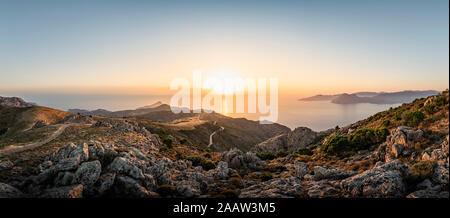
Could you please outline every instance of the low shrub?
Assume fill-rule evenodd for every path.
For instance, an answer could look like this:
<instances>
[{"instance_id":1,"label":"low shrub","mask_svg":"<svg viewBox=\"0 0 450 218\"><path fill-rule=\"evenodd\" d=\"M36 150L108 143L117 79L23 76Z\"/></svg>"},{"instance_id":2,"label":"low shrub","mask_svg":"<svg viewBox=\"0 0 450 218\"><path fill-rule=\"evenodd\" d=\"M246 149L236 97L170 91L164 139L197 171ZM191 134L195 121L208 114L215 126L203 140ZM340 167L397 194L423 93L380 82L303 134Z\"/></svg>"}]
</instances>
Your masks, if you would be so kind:
<instances>
[{"instance_id":1,"label":"low shrub","mask_svg":"<svg viewBox=\"0 0 450 218\"><path fill-rule=\"evenodd\" d=\"M215 164L211 161L204 158L205 157L197 156L189 156L191 157L187 157L186 159L192 162L193 166L202 166L203 169L206 170L214 169L215 168Z\"/></svg>"},{"instance_id":2,"label":"low shrub","mask_svg":"<svg viewBox=\"0 0 450 218\"><path fill-rule=\"evenodd\" d=\"M313 151L311 149L305 148L302 148L298 149L295 153L302 155L309 155L307 156L313 155Z\"/></svg>"},{"instance_id":3,"label":"low shrub","mask_svg":"<svg viewBox=\"0 0 450 218\"><path fill-rule=\"evenodd\" d=\"M260 176L260 179L263 181L267 181L273 178L272 174L271 173L266 171L267 172L263 172Z\"/></svg>"},{"instance_id":4,"label":"low shrub","mask_svg":"<svg viewBox=\"0 0 450 218\"><path fill-rule=\"evenodd\" d=\"M337 154L348 151L356 151L360 150L367 149L371 146L385 141L387 136L388 136L389 132L386 128L376 129L372 129L368 128L366 129L360 129L352 133L347 136L337 135L328 137L326 143L322 147L322 152L329 154Z\"/></svg>"},{"instance_id":5,"label":"low shrub","mask_svg":"<svg viewBox=\"0 0 450 218\"><path fill-rule=\"evenodd\" d=\"M167 137L163 137L162 141L164 145L165 144L167 147L167 148L171 149L173 146L173 140L171 138Z\"/></svg>"},{"instance_id":6,"label":"low shrub","mask_svg":"<svg viewBox=\"0 0 450 218\"><path fill-rule=\"evenodd\" d=\"M275 155L277 158L284 157L288 155L288 153L287 152L283 150L280 150L276 152Z\"/></svg>"},{"instance_id":7,"label":"low shrub","mask_svg":"<svg viewBox=\"0 0 450 218\"><path fill-rule=\"evenodd\" d=\"M418 111L413 111L404 115L403 120L404 120L404 124L409 126L416 127L425 119L425 115L422 112Z\"/></svg>"},{"instance_id":8,"label":"low shrub","mask_svg":"<svg viewBox=\"0 0 450 218\"><path fill-rule=\"evenodd\" d=\"M255 154L261 159L264 160L272 160L276 158L276 157L273 153L269 152L260 152L258 153Z\"/></svg>"},{"instance_id":9,"label":"low shrub","mask_svg":"<svg viewBox=\"0 0 450 218\"><path fill-rule=\"evenodd\" d=\"M424 106L423 109L426 113L431 115L432 114L434 113L436 108L435 104L428 104Z\"/></svg>"},{"instance_id":10,"label":"low shrub","mask_svg":"<svg viewBox=\"0 0 450 218\"><path fill-rule=\"evenodd\" d=\"M390 120L384 120L381 122L381 126L385 127L385 128L389 127L390 123L391 123Z\"/></svg>"},{"instance_id":11,"label":"low shrub","mask_svg":"<svg viewBox=\"0 0 450 218\"><path fill-rule=\"evenodd\" d=\"M231 177L228 182L229 184L239 188L242 188L243 187L243 183L241 179L242 178L236 177Z\"/></svg>"}]
</instances>

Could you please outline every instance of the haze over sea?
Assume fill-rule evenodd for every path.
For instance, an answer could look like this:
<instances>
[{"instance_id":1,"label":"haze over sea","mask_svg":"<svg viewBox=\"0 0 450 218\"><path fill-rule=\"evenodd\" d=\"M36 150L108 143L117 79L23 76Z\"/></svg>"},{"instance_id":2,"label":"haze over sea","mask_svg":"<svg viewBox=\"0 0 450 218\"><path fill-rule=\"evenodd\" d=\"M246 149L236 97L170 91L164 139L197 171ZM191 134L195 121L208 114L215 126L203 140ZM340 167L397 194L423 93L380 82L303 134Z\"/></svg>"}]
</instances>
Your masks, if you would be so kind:
<instances>
[{"instance_id":1,"label":"haze over sea","mask_svg":"<svg viewBox=\"0 0 450 218\"><path fill-rule=\"evenodd\" d=\"M366 118L378 112L401 105L399 104L371 104L365 103L340 105L342 104L334 104L328 101L299 101L295 98L283 98L279 100L279 115L278 122L293 129L302 126L308 127L316 131L324 130L335 127L337 125L341 127ZM26 94L24 95L18 95L29 102L37 103L38 105L50 107L62 110L75 109L85 109L89 110L104 109L113 111L131 109L153 104L158 101L165 103L169 102L171 96L167 95L87 95L65 94ZM248 119L257 120L260 115L252 114L233 114L232 117L244 117Z\"/></svg>"}]
</instances>

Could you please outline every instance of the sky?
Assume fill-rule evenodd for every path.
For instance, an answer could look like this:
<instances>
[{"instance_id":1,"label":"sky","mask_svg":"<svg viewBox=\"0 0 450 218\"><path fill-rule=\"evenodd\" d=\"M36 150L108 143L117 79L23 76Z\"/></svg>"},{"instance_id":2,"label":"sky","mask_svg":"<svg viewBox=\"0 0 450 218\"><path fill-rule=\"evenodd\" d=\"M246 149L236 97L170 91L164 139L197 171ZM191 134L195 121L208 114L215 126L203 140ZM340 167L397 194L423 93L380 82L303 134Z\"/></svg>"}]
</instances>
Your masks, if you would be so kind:
<instances>
[{"instance_id":1,"label":"sky","mask_svg":"<svg viewBox=\"0 0 450 218\"><path fill-rule=\"evenodd\" d=\"M274 77L279 79L280 93L295 95L299 97L314 94L329 94L342 92L420 90L430 89L441 90L448 88L449 78L449 0L440 0L320 1L236 1L195 1L121 1L79 0L47 1L0 0L0 93L30 93L163 94L168 92L171 80L177 77L192 78L192 70L198 70L207 75L219 72L237 75L244 78Z\"/></svg>"}]
</instances>

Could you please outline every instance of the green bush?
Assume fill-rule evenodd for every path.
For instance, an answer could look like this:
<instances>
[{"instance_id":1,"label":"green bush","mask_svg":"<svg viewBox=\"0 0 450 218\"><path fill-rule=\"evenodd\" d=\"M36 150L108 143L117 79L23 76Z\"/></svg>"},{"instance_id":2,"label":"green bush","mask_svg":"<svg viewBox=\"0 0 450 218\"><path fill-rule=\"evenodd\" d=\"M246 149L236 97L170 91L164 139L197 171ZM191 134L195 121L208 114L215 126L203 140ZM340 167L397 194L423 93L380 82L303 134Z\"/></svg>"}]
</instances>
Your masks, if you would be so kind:
<instances>
[{"instance_id":1,"label":"green bush","mask_svg":"<svg viewBox=\"0 0 450 218\"><path fill-rule=\"evenodd\" d=\"M280 157L284 157L288 155L288 153L287 152L283 150L280 150L276 152L275 155L275 156L279 158Z\"/></svg>"},{"instance_id":2,"label":"green bush","mask_svg":"<svg viewBox=\"0 0 450 218\"><path fill-rule=\"evenodd\" d=\"M322 150L324 153L331 154L336 154L344 151L349 150L350 146L350 142L349 142L347 137L345 136L335 135L337 136L332 136L328 137L326 143L323 145Z\"/></svg>"},{"instance_id":3,"label":"green bush","mask_svg":"<svg viewBox=\"0 0 450 218\"><path fill-rule=\"evenodd\" d=\"M337 154L348 151L355 151L364 149L368 149L371 146L385 141L389 133L388 128L374 129L366 128L368 129L361 129L354 132L346 136L339 135L333 136L328 137L326 143L322 147L322 152L329 154Z\"/></svg>"},{"instance_id":4,"label":"green bush","mask_svg":"<svg viewBox=\"0 0 450 218\"><path fill-rule=\"evenodd\" d=\"M276 158L276 157L273 153L269 152L260 152L258 153L255 154L261 159L264 160L272 160Z\"/></svg>"},{"instance_id":5,"label":"green bush","mask_svg":"<svg viewBox=\"0 0 450 218\"><path fill-rule=\"evenodd\" d=\"M413 111L408 113L407 112L403 118L405 125L412 126L412 127L416 127L425 119L425 115L422 112L418 111Z\"/></svg>"},{"instance_id":6,"label":"green bush","mask_svg":"<svg viewBox=\"0 0 450 218\"><path fill-rule=\"evenodd\" d=\"M203 169L206 170L214 169L215 168L215 164L211 161L204 158L200 156L191 156L185 159L191 161L194 166L202 166Z\"/></svg>"},{"instance_id":7,"label":"green bush","mask_svg":"<svg viewBox=\"0 0 450 218\"><path fill-rule=\"evenodd\" d=\"M266 171L267 172L264 172L261 174L260 179L263 181L267 181L273 178L272 174L271 173Z\"/></svg>"},{"instance_id":8,"label":"green bush","mask_svg":"<svg viewBox=\"0 0 450 218\"><path fill-rule=\"evenodd\" d=\"M170 150L173 146L173 141L172 139L168 137L164 137L162 140L163 144L165 144Z\"/></svg>"},{"instance_id":9,"label":"green bush","mask_svg":"<svg viewBox=\"0 0 450 218\"><path fill-rule=\"evenodd\" d=\"M440 95L439 97L438 95L434 101L434 103L438 106L442 106L446 104L447 103L446 98L444 95Z\"/></svg>"},{"instance_id":10,"label":"green bush","mask_svg":"<svg viewBox=\"0 0 450 218\"><path fill-rule=\"evenodd\" d=\"M426 113L431 115L432 114L434 113L436 108L435 104L428 104L424 106L423 109Z\"/></svg>"},{"instance_id":11,"label":"green bush","mask_svg":"<svg viewBox=\"0 0 450 218\"><path fill-rule=\"evenodd\" d=\"M348 136L348 138L349 142L354 149L352 150L357 150L366 149L372 145L385 141L387 136L389 132L386 128L378 129L371 129L367 128L369 129L361 129L356 131Z\"/></svg>"},{"instance_id":12,"label":"green bush","mask_svg":"<svg viewBox=\"0 0 450 218\"><path fill-rule=\"evenodd\" d=\"M309 155L307 156L313 155L313 151L309 150L311 149L305 148L301 148L299 149L294 153L296 153L302 155Z\"/></svg>"},{"instance_id":13,"label":"green bush","mask_svg":"<svg viewBox=\"0 0 450 218\"><path fill-rule=\"evenodd\" d=\"M381 123L382 126L385 127L389 127L390 124L390 120L383 120Z\"/></svg>"}]
</instances>

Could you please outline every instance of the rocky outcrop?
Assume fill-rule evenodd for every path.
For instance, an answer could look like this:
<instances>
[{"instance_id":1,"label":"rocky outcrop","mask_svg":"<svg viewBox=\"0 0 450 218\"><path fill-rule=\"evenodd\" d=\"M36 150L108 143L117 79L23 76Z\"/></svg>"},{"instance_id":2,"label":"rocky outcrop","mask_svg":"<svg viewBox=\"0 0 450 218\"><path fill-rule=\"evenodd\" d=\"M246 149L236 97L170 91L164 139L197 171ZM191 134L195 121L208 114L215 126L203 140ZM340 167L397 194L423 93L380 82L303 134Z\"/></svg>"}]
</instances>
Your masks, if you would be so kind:
<instances>
[{"instance_id":1,"label":"rocky outcrop","mask_svg":"<svg viewBox=\"0 0 450 218\"><path fill-rule=\"evenodd\" d=\"M299 127L288 133L278 135L260 143L252 148L251 151L258 152L270 152L274 153L280 150L284 150L292 152L298 150L299 148L303 148L311 144L315 141L318 136L329 134L324 132L319 133L315 132L308 128L304 127Z\"/></svg>"},{"instance_id":2,"label":"rocky outcrop","mask_svg":"<svg viewBox=\"0 0 450 218\"><path fill-rule=\"evenodd\" d=\"M18 107L29 107L33 106L33 104L26 102L22 99L17 97L4 97L0 96L0 106Z\"/></svg>"},{"instance_id":3,"label":"rocky outcrop","mask_svg":"<svg viewBox=\"0 0 450 218\"><path fill-rule=\"evenodd\" d=\"M310 171L308 165L306 163L295 161L294 164L295 171L297 175L301 180L305 175L310 174Z\"/></svg>"},{"instance_id":4,"label":"rocky outcrop","mask_svg":"<svg viewBox=\"0 0 450 218\"><path fill-rule=\"evenodd\" d=\"M247 168L254 169L258 169L264 166L265 162L263 161L254 154L256 153L250 152L244 153L238 149L234 148L236 149L231 149L227 152L224 152L222 155L221 160L228 163L228 166L234 169Z\"/></svg>"},{"instance_id":5,"label":"rocky outcrop","mask_svg":"<svg viewBox=\"0 0 450 218\"><path fill-rule=\"evenodd\" d=\"M239 197L244 198L277 198L296 197L300 197L301 193L301 180L296 177L291 177L287 178L278 178L274 179L242 189Z\"/></svg>"},{"instance_id":6,"label":"rocky outcrop","mask_svg":"<svg viewBox=\"0 0 450 218\"><path fill-rule=\"evenodd\" d=\"M317 180L321 180L325 179L332 180L338 180L346 178L352 176L356 174L357 173L353 171L343 170L340 169L323 166L315 166L314 169L314 179Z\"/></svg>"},{"instance_id":7,"label":"rocky outcrop","mask_svg":"<svg viewBox=\"0 0 450 218\"><path fill-rule=\"evenodd\" d=\"M423 131L421 130L414 130L410 127L405 126L401 126L391 131L390 135L387 138L386 142L390 145L394 145L399 144L403 146L404 147L414 147L414 143L424 140L423 135Z\"/></svg>"},{"instance_id":8,"label":"rocky outcrop","mask_svg":"<svg viewBox=\"0 0 450 218\"><path fill-rule=\"evenodd\" d=\"M417 190L411 193L406 196L408 198L449 198L449 194L448 191L442 191L442 189L440 185L433 185L431 181L428 178L417 185Z\"/></svg>"},{"instance_id":9,"label":"rocky outcrop","mask_svg":"<svg viewBox=\"0 0 450 218\"><path fill-rule=\"evenodd\" d=\"M376 197L404 197L406 193L406 184L404 180L410 173L409 167L399 160L395 160L384 164L380 163L375 168L366 171L362 173L346 179L341 182L341 187L345 195L351 197L367 197L371 198Z\"/></svg>"}]
</instances>

